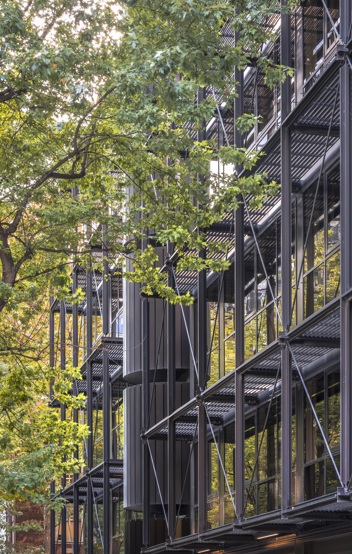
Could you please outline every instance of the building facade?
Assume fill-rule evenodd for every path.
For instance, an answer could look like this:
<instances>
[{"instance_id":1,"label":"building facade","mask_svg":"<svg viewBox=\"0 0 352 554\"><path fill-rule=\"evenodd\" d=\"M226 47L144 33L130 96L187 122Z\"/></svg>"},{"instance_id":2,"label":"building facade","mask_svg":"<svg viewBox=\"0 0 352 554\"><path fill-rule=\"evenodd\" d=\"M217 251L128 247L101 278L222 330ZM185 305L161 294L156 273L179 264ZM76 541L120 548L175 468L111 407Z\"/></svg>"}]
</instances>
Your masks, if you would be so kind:
<instances>
[{"instance_id":1,"label":"building facade","mask_svg":"<svg viewBox=\"0 0 352 554\"><path fill-rule=\"evenodd\" d=\"M352 372L351 367L352 285L352 65L351 58L352 1L312 0L266 19L267 28L278 32L277 40L263 45L263 55L294 69L294 76L270 90L256 64L234 75L240 86L233 110L219 110L204 130L204 136L224 143L263 151L255 170L282 186L259 207L253 207L250 197L240 198L237 210L206 231L210 241L229 242L229 269L220 273L178 271L176 253L159 248L160 269L179 295L189 291L195 297L192 307L174 306L159 298L141 296L139 286L121 281L106 261L103 273L75 269L73 287L81 286L86 292L86 301L79 306L53 302L51 322L52 361L55 365L55 328L59 328L60 363L64 368L68 355L82 370L82 378L75 387L88 395L83 417L92 431L84 448L86 467L69 482L63 477L62 491L51 491L67 499L60 519L52 513L51 552L157 553L172 552L194 553L267 552L306 554L351 552L352 526ZM236 118L245 112L262 116L245 137L236 131ZM224 29L224 40L229 40L229 30Z\"/></svg>"}]
</instances>

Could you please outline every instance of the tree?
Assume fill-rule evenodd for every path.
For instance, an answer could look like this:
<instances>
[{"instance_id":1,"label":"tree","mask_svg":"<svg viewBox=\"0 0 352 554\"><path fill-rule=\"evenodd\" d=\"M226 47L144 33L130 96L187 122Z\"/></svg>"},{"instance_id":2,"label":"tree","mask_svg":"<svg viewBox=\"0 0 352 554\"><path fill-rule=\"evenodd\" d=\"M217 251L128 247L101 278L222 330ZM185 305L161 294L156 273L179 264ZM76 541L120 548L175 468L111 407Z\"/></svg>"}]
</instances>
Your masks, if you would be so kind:
<instances>
[{"instance_id":1,"label":"tree","mask_svg":"<svg viewBox=\"0 0 352 554\"><path fill-rule=\"evenodd\" d=\"M251 193L258 203L275 186L262 176L238 177L234 174L211 173L210 160L217 159L224 163L252 169L259 155L229 146L219 147L211 141L195 139L216 111L216 100L212 93L196 103L197 92L210 85L230 110L237 92L232 69L254 63L265 73L269 86L284 79L289 71L261 55L262 45L269 37L262 22L281 6L279 1L260 0L213 3L209 0L131 0L117 4L111 0L5 0L0 7L0 200L0 260L2 272L0 284L1 338L1 379L7 393L0 396L0 439L4 445L0 472L11 474L11 467L24 463L26 468L41 467L35 483L18 485L25 495L47 479L53 467L40 462L43 450L58 443L62 430L58 419L48 425L48 413L41 417L48 382L52 377L48 365L43 316L48 293L64 296L67 292L71 263L89 260L91 247L104 244L121 264L126 257L133 256L134 270L128 277L143 282L146 293L155 292L173 301L182 300L165 285L163 277L155 266L156 256L150 240L162 245L171 241L179 252L179 267L220 269L227 263L211 258L202 262L195 253L205 246L204 230L235 206L238 194ZM224 43L221 31L226 22L232 33L241 31L240 40ZM75 425L69 427L71 453L80 431ZM244 129L254 122L248 114L237 123ZM59 455L52 463L61 471ZM214 251L219 246L207 243L207 248ZM6 484L8 496L11 500L11 485Z\"/></svg>"}]
</instances>

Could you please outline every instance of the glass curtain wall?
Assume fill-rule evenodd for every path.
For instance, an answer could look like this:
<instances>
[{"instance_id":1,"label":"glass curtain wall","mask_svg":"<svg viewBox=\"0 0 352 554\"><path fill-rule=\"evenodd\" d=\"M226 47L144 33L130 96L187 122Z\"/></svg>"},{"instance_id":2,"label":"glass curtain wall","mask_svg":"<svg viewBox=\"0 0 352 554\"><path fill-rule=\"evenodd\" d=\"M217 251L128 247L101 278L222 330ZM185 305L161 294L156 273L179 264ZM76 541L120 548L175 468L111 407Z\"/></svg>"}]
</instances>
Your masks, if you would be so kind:
<instances>
[{"instance_id":1,"label":"glass curtain wall","mask_svg":"<svg viewBox=\"0 0 352 554\"><path fill-rule=\"evenodd\" d=\"M339 169L335 168L323 175L322 179L312 184L303 196L304 208L304 232L306 248L304 259L303 285L304 289L304 316L307 317L339 295L340 291L340 200Z\"/></svg>"},{"instance_id":2,"label":"glass curtain wall","mask_svg":"<svg viewBox=\"0 0 352 554\"><path fill-rule=\"evenodd\" d=\"M280 310L281 292L281 270L280 219L276 219L259 238L260 256L255 245L247 252L245 259L245 273L246 277L245 298L245 355L246 359L258 352L277 338L278 333L281 329L276 307ZM263 267L262 258L266 266Z\"/></svg>"}]
</instances>

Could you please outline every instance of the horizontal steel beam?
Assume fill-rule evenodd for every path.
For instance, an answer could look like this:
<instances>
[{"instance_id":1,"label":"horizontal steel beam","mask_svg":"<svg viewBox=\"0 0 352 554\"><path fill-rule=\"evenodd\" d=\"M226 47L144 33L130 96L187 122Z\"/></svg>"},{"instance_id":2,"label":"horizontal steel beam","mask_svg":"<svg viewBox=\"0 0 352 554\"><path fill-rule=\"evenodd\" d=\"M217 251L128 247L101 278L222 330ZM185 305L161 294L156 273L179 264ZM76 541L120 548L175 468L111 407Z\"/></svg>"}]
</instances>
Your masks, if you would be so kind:
<instances>
[{"instance_id":1,"label":"horizontal steel beam","mask_svg":"<svg viewBox=\"0 0 352 554\"><path fill-rule=\"evenodd\" d=\"M311 347L337 348L338 350L340 347L340 340L331 338L321 337L323 338L316 337L312 338L308 337L307 338L303 337L298 337L290 340L290 344L295 345L299 345Z\"/></svg>"},{"instance_id":2,"label":"horizontal steel beam","mask_svg":"<svg viewBox=\"0 0 352 554\"><path fill-rule=\"evenodd\" d=\"M331 126L331 129L328 125L308 124L294 124L293 128L293 132L296 133L308 135L317 135L326 136L328 135L339 138L340 134L340 127L336 125Z\"/></svg>"}]
</instances>

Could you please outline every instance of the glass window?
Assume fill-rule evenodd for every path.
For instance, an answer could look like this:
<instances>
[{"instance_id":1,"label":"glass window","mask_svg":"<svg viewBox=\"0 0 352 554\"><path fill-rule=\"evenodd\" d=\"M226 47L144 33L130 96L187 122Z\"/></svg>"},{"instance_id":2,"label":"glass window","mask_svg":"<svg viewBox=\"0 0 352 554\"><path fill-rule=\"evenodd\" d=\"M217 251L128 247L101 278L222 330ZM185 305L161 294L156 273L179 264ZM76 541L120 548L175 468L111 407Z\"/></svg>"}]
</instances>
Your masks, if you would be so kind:
<instances>
[{"instance_id":1,"label":"glass window","mask_svg":"<svg viewBox=\"0 0 352 554\"><path fill-rule=\"evenodd\" d=\"M214 528L234 521L235 516L234 503L234 430L233 425L229 425L216 434L217 445L212 441L209 442L208 449L208 468L209 466L208 481L207 518L209 527ZM219 458L219 452L221 457L221 464ZM223 469L225 470L226 478L224 474Z\"/></svg>"},{"instance_id":2,"label":"glass window","mask_svg":"<svg viewBox=\"0 0 352 554\"><path fill-rule=\"evenodd\" d=\"M310 0L305 2L302 9L303 25L304 73L304 82L313 81L320 74L325 58L328 54L329 49L335 44L338 37L340 20L339 19L339 4L338 0L326 0L326 6L329 13L325 9L320 0Z\"/></svg>"},{"instance_id":3,"label":"glass window","mask_svg":"<svg viewBox=\"0 0 352 554\"><path fill-rule=\"evenodd\" d=\"M304 317L308 316L338 296L340 289L340 202L339 169L335 168L321 177L320 182L315 182L304 194L304 237L305 245L303 286L304 290Z\"/></svg>"},{"instance_id":4,"label":"glass window","mask_svg":"<svg viewBox=\"0 0 352 554\"><path fill-rule=\"evenodd\" d=\"M260 257L255 247L246 255L245 266L246 287L245 292L245 356L248 358L268 345L276 339L279 330L277 308L279 310L281 286L280 250L281 246L280 237L280 219L278 219L259 237ZM263 268L262 258L265 265Z\"/></svg>"},{"instance_id":5,"label":"glass window","mask_svg":"<svg viewBox=\"0 0 352 554\"><path fill-rule=\"evenodd\" d=\"M208 346L208 386L215 383L221 377L235 369L235 307L233 301L233 268L226 272L225 277L222 273L216 282L212 284L210 297L213 301L208 302L208 317L209 323Z\"/></svg>"},{"instance_id":6,"label":"glass window","mask_svg":"<svg viewBox=\"0 0 352 554\"><path fill-rule=\"evenodd\" d=\"M305 397L304 420L304 499L309 500L336 491L339 481L321 432L318 426L308 399ZM340 382L339 369L321 375L310 380L307 384L311 400L337 466L339 465L340 421Z\"/></svg>"},{"instance_id":7,"label":"glass window","mask_svg":"<svg viewBox=\"0 0 352 554\"><path fill-rule=\"evenodd\" d=\"M245 433L245 486L246 490L245 511L245 517L272 511L280 507L280 434L281 420L279 399L274 399L268 415L269 404L265 404L256 410L256 414L246 420Z\"/></svg>"},{"instance_id":8,"label":"glass window","mask_svg":"<svg viewBox=\"0 0 352 554\"><path fill-rule=\"evenodd\" d=\"M219 307L220 309L219 303L215 302L210 302L208 306L210 322L210 328L209 347L208 349L210 358L209 362L209 377L208 386L214 383L218 380L220 376L219 371Z\"/></svg>"}]
</instances>

